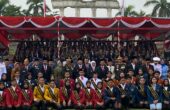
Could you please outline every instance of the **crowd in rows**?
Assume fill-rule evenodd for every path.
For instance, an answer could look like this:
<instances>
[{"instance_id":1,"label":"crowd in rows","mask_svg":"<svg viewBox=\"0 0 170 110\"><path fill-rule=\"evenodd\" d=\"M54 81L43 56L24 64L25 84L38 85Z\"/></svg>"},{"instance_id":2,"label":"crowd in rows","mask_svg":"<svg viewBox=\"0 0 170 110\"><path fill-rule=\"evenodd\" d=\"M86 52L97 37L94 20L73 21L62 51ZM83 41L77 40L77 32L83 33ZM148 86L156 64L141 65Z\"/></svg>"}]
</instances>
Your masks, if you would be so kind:
<instances>
[{"instance_id":1,"label":"crowd in rows","mask_svg":"<svg viewBox=\"0 0 170 110\"><path fill-rule=\"evenodd\" d=\"M5 61L0 61L1 78L0 87L0 103L1 109L27 109L31 109L32 105L36 105L39 110L45 110L50 107L55 108L53 109L71 108L75 107L80 109L83 108L96 108L100 109L105 107L109 107L117 109L127 109L136 105L143 108L148 107L151 109L157 109L161 110L163 106L167 110L169 106L170 100L170 85L169 87L170 77L169 64L166 64L164 60L160 60L158 57L154 57L153 60L146 58L139 61L137 57L133 57L129 60L124 59L119 56L116 60L116 64L113 64L112 60L105 61L105 59L101 59L97 67L96 61L91 61L87 58L83 59L79 58L76 65L73 65L72 59L68 57L65 62L58 61L56 67L54 62L49 61L45 58L42 60L36 59L30 63L27 57L23 63L19 62L14 63L6 59Z\"/></svg>"},{"instance_id":2,"label":"crowd in rows","mask_svg":"<svg viewBox=\"0 0 170 110\"><path fill-rule=\"evenodd\" d=\"M71 50L64 50L62 51L70 52L70 56L66 55L64 59L61 54L60 59L52 60L45 55L40 58L40 56L26 58L22 61L14 61L10 59L0 59L0 109L5 110L30 110L33 108L40 110L55 109L74 108L78 109L89 108L95 108L100 110L107 108L113 108L116 110L127 110L132 107L150 108L152 110L161 110L163 109L168 110L170 102L170 63L164 59L158 58L160 57L147 56L136 54L136 50L132 52L132 54L128 56L120 52L120 54L113 57L111 54L106 55L102 53L102 50L99 50L99 54L94 54L93 52L89 52L87 47L83 52L80 48L82 53L79 56L79 51L77 50L71 53L73 47L70 46ZM102 49L104 50L108 48L107 47ZM74 59L74 56L79 57ZM129 46L129 50L132 50ZM98 50L94 50L94 52L98 51Z\"/></svg>"},{"instance_id":3,"label":"crowd in rows","mask_svg":"<svg viewBox=\"0 0 170 110\"><path fill-rule=\"evenodd\" d=\"M118 42L104 41L86 41L82 40L78 41L69 41L65 40L67 41L56 42L52 41L36 41L32 42L28 41L24 42L20 42L18 45L14 59L18 61L22 61L26 58L28 58L32 61L35 57L42 59L45 57L51 60L55 59L59 59L63 61L68 57L70 56L75 64L77 62L78 58L83 57L87 57L90 61L95 60L98 64L101 58L112 59L116 59L119 55L122 57L127 57L129 58L135 55L135 56L140 57L145 57L143 56L150 57L159 56L159 54L155 43L150 41L146 42L141 41L135 42L128 41L117 43Z\"/></svg>"}]
</instances>

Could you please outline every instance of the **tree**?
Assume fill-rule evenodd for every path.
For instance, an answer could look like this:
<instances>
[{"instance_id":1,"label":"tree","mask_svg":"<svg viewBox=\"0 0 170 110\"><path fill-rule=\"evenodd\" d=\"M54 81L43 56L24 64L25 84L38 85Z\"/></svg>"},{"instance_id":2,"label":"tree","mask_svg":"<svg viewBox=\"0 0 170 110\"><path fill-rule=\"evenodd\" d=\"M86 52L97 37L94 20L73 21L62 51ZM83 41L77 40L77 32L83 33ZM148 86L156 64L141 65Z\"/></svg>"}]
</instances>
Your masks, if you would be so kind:
<instances>
[{"instance_id":1,"label":"tree","mask_svg":"<svg viewBox=\"0 0 170 110\"><path fill-rule=\"evenodd\" d=\"M43 0L27 0L27 5L28 3L29 7L27 11L26 15L41 16L43 15L43 9L44 11L43 6ZM49 9L48 6L45 7L47 7L47 11L51 10ZM30 13L33 12L32 14Z\"/></svg>"},{"instance_id":2,"label":"tree","mask_svg":"<svg viewBox=\"0 0 170 110\"><path fill-rule=\"evenodd\" d=\"M137 17L141 17L146 16L146 13L143 11L141 9L139 13L137 13Z\"/></svg>"},{"instance_id":3,"label":"tree","mask_svg":"<svg viewBox=\"0 0 170 110\"><path fill-rule=\"evenodd\" d=\"M153 5L154 6L153 10L151 14L151 16L156 17L170 17L170 2L167 2L167 0L151 0L147 1L144 5L146 7Z\"/></svg>"},{"instance_id":4,"label":"tree","mask_svg":"<svg viewBox=\"0 0 170 110\"><path fill-rule=\"evenodd\" d=\"M5 9L8 4L9 6L9 0L0 0L0 15L2 15L4 11L4 9Z\"/></svg>"},{"instance_id":5,"label":"tree","mask_svg":"<svg viewBox=\"0 0 170 110\"><path fill-rule=\"evenodd\" d=\"M4 8L2 15L5 16L21 16L22 15L20 9L22 8L14 5L8 5L8 6Z\"/></svg>"},{"instance_id":6,"label":"tree","mask_svg":"<svg viewBox=\"0 0 170 110\"><path fill-rule=\"evenodd\" d=\"M134 6L130 5L127 7L126 7L124 11L124 15L125 17L130 16L137 16L138 15L136 11L134 11ZM121 11L120 11L115 15L117 16L121 15Z\"/></svg>"}]
</instances>

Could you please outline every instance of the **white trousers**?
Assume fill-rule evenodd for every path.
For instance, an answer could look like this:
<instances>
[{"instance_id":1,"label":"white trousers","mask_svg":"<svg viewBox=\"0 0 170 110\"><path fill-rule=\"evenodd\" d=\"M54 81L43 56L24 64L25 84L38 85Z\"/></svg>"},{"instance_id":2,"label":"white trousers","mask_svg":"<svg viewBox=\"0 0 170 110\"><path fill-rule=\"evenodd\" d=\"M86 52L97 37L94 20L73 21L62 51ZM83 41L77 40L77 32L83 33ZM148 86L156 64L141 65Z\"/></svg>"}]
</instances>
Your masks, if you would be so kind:
<instances>
[{"instance_id":1,"label":"white trousers","mask_svg":"<svg viewBox=\"0 0 170 110\"><path fill-rule=\"evenodd\" d=\"M154 109L161 110L162 110L162 103L159 103L155 104L150 104L150 110L156 110Z\"/></svg>"}]
</instances>

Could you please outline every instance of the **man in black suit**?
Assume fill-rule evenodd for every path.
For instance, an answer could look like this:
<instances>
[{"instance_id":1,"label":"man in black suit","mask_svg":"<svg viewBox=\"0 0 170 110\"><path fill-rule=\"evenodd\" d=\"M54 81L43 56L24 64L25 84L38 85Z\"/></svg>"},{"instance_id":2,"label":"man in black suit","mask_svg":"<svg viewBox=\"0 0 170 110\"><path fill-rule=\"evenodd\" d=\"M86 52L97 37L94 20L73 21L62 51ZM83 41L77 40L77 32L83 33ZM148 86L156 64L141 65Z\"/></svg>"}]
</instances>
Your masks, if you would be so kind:
<instances>
[{"instance_id":1,"label":"man in black suit","mask_svg":"<svg viewBox=\"0 0 170 110\"><path fill-rule=\"evenodd\" d=\"M102 60L101 58L100 62L100 66L98 66L96 70L98 74L98 77L101 79L106 78L106 75L108 71L108 69L103 58Z\"/></svg>"},{"instance_id":2,"label":"man in black suit","mask_svg":"<svg viewBox=\"0 0 170 110\"><path fill-rule=\"evenodd\" d=\"M52 71L50 66L49 66L47 58L45 58L44 57L43 62L41 69L41 73L42 71L44 78L48 81L46 82L50 81L51 73Z\"/></svg>"},{"instance_id":3,"label":"man in black suit","mask_svg":"<svg viewBox=\"0 0 170 110\"><path fill-rule=\"evenodd\" d=\"M33 73L32 74L32 77L33 79L37 79L37 76L38 72L42 71L41 70L39 62L39 59L35 58L35 59L30 67L29 72Z\"/></svg>"},{"instance_id":4,"label":"man in black suit","mask_svg":"<svg viewBox=\"0 0 170 110\"><path fill-rule=\"evenodd\" d=\"M89 64L89 60L90 59L86 58L84 60L85 71L84 69L85 73L85 75L88 79L92 78L91 67L90 62Z\"/></svg>"},{"instance_id":5,"label":"man in black suit","mask_svg":"<svg viewBox=\"0 0 170 110\"><path fill-rule=\"evenodd\" d=\"M23 83L23 79L21 79L19 71L15 73L14 78L16 81L18 86L21 87Z\"/></svg>"},{"instance_id":6,"label":"man in black suit","mask_svg":"<svg viewBox=\"0 0 170 110\"><path fill-rule=\"evenodd\" d=\"M85 71L85 65L83 63L82 59L80 57L77 62L77 63L74 68L73 77L74 79L78 77L79 76L79 72L80 70ZM86 77L86 72L85 75Z\"/></svg>"},{"instance_id":7,"label":"man in black suit","mask_svg":"<svg viewBox=\"0 0 170 110\"><path fill-rule=\"evenodd\" d=\"M5 61L4 62L6 67L7 73L6 72L7 77L7 81L11 81L11 76L12 68L13 67L9 66L9 59L5 59Z\"/></svg>"},{"instance_id":8,"label":"man in black suit","mask_svg":"<svg viewBox=\"0 0 170 110\"><path fill-rule=\"evenodd\" d=\"M144 73L148 73L148 71L151 67L152 68L154 69L153 65L150 64L151 62L150 63L151 59L149 58L145 58L144 60L143 58L142 69Z\"/></svg>"},{"instance_id":9,"label":"man in black suit","mask_svg":"<svg viewBox=\"0 0 170 110\"><path fill-rule=\"evenodd\" d=\"M28 58L26 58L23 63L23 66L20 71L21 76L20 74L21 79L25 80L24 79L26 78L28 70L29 70L29 62Z\"/></svg>"},{"instance_id":10,"label":"man in black suit","mask_svg":"<svg viewBox=\"0 0 170 110\"><path fill-rule=\"evenodd\" d=\"M135 77L136 76L138 71L139 65L138 66L138 61L136 56L133 56L131 59L131 63L126 66L125 71L127 74L128 70L133 70L134 72Z\"/></svg>"}]
</instances>

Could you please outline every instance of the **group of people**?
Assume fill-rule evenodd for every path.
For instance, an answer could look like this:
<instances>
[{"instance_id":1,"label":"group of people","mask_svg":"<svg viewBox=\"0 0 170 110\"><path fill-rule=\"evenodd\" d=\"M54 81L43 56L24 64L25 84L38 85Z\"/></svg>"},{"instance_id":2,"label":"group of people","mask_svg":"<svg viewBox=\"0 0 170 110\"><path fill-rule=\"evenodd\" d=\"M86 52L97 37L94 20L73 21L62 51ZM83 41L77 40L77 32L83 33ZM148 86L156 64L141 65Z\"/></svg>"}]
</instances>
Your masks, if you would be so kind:
<instances>
[{"instance_id":1,"label":"group of people","mask_svg":"<svg viewBox=\"0 0 170 110\"><path fill-rule=\"evenodd\" d=\"M18 61L22 61L26 58L29 58L29 60L33 60L34 56L42 59L46 57L50 60L56 59L60 57L61 60L65 60L68 56L72 57L73 63L75 63L78 58L81 57L88 57L91 61L94 60L98 63L99 63L100 59L106 57L104 58L111 59L116 59L119 55L122 57L127 57L129 58L135 55L136 56L141 57L145 56L150 57L159 56L158 51L155 43L150 41L146 42L141 41L135 42L128 41L120 42L118 46L118 42L106 41L97 41L93 40L85 41L87 40L71 41L67 40L59 42L55 41L41 40L43 41L37 41L31 42L29 41L21 42L18 44L16 52L14 58Z\"/></svg>"},{"instance_id":2,"label":"group of people","mask_svg":"<svg viewBox=\"0 0 170 110\"><path fill-rule=\"evenodd\" d=\"M31 110L33 106L39 110L56 109L58 110L66 108L74 108L78 109L91 108L99 109L112 108L116 110L127 110L132 107L146 108L150 108L152 110L160 110L164 109L166 110L170 109L170 72L169 68L170 66L170 62L166 61L158 57L148 58L143 58L135 56L127 57L123 57L119 56L115 59L104 57L97 62L94 58L92 60L88 57L79 57L75 63L72 57L67 57L64 61L60 60L54 61L49 59L45 57L42 59L34 58L31 62L29 58L25 58L23 62L14 62L8 59L0 60L0 109L5 110Z\"/></svg>"}]
</instances>

